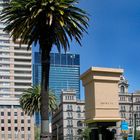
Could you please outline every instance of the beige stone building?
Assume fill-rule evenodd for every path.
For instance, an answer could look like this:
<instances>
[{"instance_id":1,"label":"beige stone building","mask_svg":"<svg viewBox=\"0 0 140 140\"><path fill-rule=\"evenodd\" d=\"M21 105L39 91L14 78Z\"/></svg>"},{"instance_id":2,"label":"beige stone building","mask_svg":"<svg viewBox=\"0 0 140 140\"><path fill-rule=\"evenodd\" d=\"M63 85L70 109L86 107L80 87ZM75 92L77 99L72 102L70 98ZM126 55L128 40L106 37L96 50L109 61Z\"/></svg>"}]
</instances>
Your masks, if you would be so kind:
<instances>
[{"instance_id":1,"label":"beige stone building","mask_svg":"<svg viewBox=\"0 0 140 140\"><path fill-rule=\"evenodd\" d=\"M0 97L0 140L34 140L34 118L26 115L24 113L21 109L19 103L19 99L14 97L9 98L5 97Z\"/></svg>"},{"instance_id":2,"label":"beige stone building","mask_svg":"<svg viewBox=\"0 0 140 140\"><path fill-rule=\"evenodd\" d=\"M77 100L76 97L76 92L72 90L63 91L65 90L62 91L61 101L58 111L57 109L54 115L53 113L52 124L52 130L53 140L80 140L81 134L81 133L85 127L84 121L85 119L85 107L84 109L85 104L84 101Z\"/></svg>"},{"instance_id":3,"label":"beige stone building","mask_svg":"<svg viewBox=\"0 0 140 140\"><path fill-rule=\"evenodd\" d=\"M140 93L129 93L128 90L128 85L129 87L127 80L126 81L124 77L121 77L119 84L119 99L120 113L122 120L123 120L127 121L129 125L129 129L128 133L133 133L134 119L134 114L137 114L136 119L137 129L140 129Z\"/></svg>"},{"instance_id":4,"label":"beige stone building","mask_svg":"<svg viewBox=\"0 0 140 140\"><path fill-rule=\"evenodd\" d=\"M85 86L85 90L86 106L84 107L84 102L77 101L74 95L74 91L63 91L62 98L62 102L59 107L59 108L53 117L53 128L52 133L53 131L54 140L57 139L57 135L61 139L78 139L78 133L85 128L84 124L81 129L76 126L76 124L79 120L78 113L79 112L79 116L84 116L84 112L86 116L81 118L82 122L85 120L88 125L93 129L94 133L99 133L95 130L103 125L102 131L103 133L115 130L116 132L114 136L117 140L121 140L124 135L121 130L121 121L127 121L129 130L126 134L132 134L134 129L133 130L134 118L134 114L137 114L136 121L137 125L137 129L140 130L140 93L136 93L132 94L128 92L128 83L123 76L123 69L101 68L97 68L93 67L82 75L83 85ZM99 140L103 139L104 133L103 135L94 136L95 140ZM79 106L81 108L80 112L78 110ZM86 112L83 110L87 108ZM90 136L93 138L93 135ZM104 139L108 140L108 138ZM106 128L106 130L103 129Z\"/></svg>"}]
</instances>

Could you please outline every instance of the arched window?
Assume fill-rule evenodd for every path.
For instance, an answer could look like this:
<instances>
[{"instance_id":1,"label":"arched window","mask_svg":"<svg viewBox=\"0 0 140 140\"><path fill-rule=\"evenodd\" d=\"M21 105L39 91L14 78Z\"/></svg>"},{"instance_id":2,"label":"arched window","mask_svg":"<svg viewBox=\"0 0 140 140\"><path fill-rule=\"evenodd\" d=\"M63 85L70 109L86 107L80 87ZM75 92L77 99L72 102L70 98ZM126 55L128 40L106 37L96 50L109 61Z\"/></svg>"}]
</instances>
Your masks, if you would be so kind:
<instances>
[{"instance_id":1,"label":"arched window","mask_svg":"<svg viewBox=\"0 0 140 140\"><path fill-rule=\"evenodd\" d=\"M79 112L77 115L78 118L81 118L81 114Z\"/></svg>"},{"instance_id":2,"label":"arched window","mask_svg":"<svg viewBox=\"0 0 140 140\"><path fill-rule=\"evenodd\" d=\"M125 87L123 86L121 86L120 91L121 93L125 93Z\"/></svg>"},{"instance_id":3,"label":"arched window","mask_svg":"<svg viewBox=\"0 0 140 140\"><path fill-rule=\"evenodd\" d=\"M70 108L69 103L67 106L67 110L71 109Z\"/></svg>"},{"instance_id":4,"label":"arched window","mask_svg":"<svg viewBox=\"0 0 140 140\"><path fill-rule=\"evenodd\" d=\"M81 121L78 121L77 124L78 127L82 127L83 125Z\"/></svg>"},{"instance_id":5,"label":"arched window","mask_svg":"<svg viewBox=\"0 0 140 140\"><path fill-rule=\"evenodd\" d=\"M70 105L70 110L72 110L72 105Z\"/></svg>"},{"instance_id":6,"label":"arched window","mask_svg":"<svg viewBox=\"0 0 140 140\"><path fill-rule=\"evenodd\" d=\"M77 108L78 113L79 112L81 112L81 109L79 105Z\"/></svg>"}]
</instances>

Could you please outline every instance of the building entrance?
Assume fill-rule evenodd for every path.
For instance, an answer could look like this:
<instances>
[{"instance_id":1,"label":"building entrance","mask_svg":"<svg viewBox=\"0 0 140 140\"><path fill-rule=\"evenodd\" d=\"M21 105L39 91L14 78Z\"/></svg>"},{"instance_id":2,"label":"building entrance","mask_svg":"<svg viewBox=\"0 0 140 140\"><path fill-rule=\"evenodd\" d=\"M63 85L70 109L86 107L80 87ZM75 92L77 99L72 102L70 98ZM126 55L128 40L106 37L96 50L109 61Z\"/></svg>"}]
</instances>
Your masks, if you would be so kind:
<instances>
[{"instance_id":1,"label":"building entrance","mask_svg":"<svg viewBox=\"0 0 140 140\"><path fill-rule=\"evenodd\" d=\"M115 140L115 131L116 133L115 129L110 129L110 127L115 126L116 126L116 123L112 122L106 123L108 122L103 123L105 122L99 122L101 123L97 123L91 124L97 127L91 127L93 128L90 134L90 140Z\"/></svg>"}]
</instances>

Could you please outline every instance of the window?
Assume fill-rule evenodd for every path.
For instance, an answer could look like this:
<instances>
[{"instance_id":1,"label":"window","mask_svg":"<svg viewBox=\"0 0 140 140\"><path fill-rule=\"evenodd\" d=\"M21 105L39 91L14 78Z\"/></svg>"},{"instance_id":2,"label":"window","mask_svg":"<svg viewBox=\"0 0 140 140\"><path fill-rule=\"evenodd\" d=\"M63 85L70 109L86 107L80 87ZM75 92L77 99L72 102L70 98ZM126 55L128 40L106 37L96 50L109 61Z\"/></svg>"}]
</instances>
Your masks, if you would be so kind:
<instances>
[{"instance_id":1,"label":"window","mask_svg":"<svg viewBox=\"0 0 140 140\"><path fill-rule=\"evenodd\" d=\"M70 120L68 120L68 125L70 125Z\"/></svg>"},{"instance_id":2,"label":"window","mask_svg":"<svg viewBox=\"0 0 140 140\"><path fill-rule=\"evenodd\" d=\"M81 121L78 121L77 124L78 127L82 127L83 125Z\"/></svg>"},{"instance_id":3,"label":"window","mask_svg":"<svg viewBox=\"0 0 140 140\"><path fill-rule=\"evenodd\" d=\"M121 90L120 88L121 93L125 93L125 87L123 86L121 86Z\"/></svg>"},{"instance_id":4,"label":"window","mask_svg":"<svg viewBox=\"0 0 140 140\"><path fill-rule=\"evenodd\" d=\"M67 129L67 134L70 134L70 129Z\"/></svg>"},{"instance_id":5,"label":"window","mask_svg":"<svg viewBox=\"0 0 140 140\"><path fill-rule=\"evenodd\" d=\"M78 113L79 112L81 112L81 109L79 105L77 108Z\"/></svg>"},{"instance_id":6,"label":"window","mask_svg":"<svg viewBox=\"0 0 140 140\"><path fill-rule=\"evenodd\" d=\"M4 112L1 112L1 116L4 116Z\"/></svg>"},{"instance_id":7,"label":"window","mask_svg":"<svg viewBox=\"0 0 140 140\"><path fill-rule=\"evenodd\" d=\"M30 127L28 127L28 131L30 131Z\"/></svg>"},{"instance_id":8,"label":"window","mask_svg":"<svg viewBox=\"0 0 140 140\"><path fill-rule=\"evenodd\" d=\"M4 119L1 119L1 123L4 123Z\"/></svg>"},{"instance_id":9,"label":"window","mask_svg":"<svg viewBox=\"0 0 140 140\"><path fill-rule=\"evenodd\" d=\"M68 111L70 108L68 104L67 107Z\"/></svg>"},{"instance_id":10,"label":"window","mask_svg":"<svg viewBox=\"0 0 140 140\"><path fill-rule=\"evenodd\" d=\"M30 140L31 138L31 134L28 134L28 139Z\"/></svg>"},{"instance_id":11,"label":"window","mask_svg":"<svg viewBox=\"0 0 140 140\"><path fill-rule=\"evenodd\" d=\"M11 127L8 127L8 131L11 131Z\"/></svg>"},{"instance_id":12,"label":"window","mask_svg":"<svg viewBox=\"0 0 140 140\"><path fill-rule=\"evenodd\" d=\"M126 111L125 108L125 106L121 106L121 111Z\"/></svg>"},{"instance_id":13,"label":"window","mask_svg":"<svg viewBox=\"0 0 140 140\"><path fill-rule=\"evenodd\" d=\"M72 105L70 105L70 110L72 110Z\"/></svg>"},{"instance_id":14,"label":"window","mask_svg":"<svg viewBox=\"0 0 140 140\"><path fill-rule=\"evenodd\" d=\"M24 116L24 112L21 112L21 116Z\"/></svg>"},{"instance_id":15,"label":"window","mask_svg":"<svg viewBox=\"0 0 140 140\"><path fill-rule=\"evenodd\" d=\"M2 138L5 138L5 134L2 134Z\"/></svg>"},{"instance_id":16,"label":"window","mask_svg":"<svg viewBox=\"0 0 140 140\"><path fill-rule=\"evenodd\" d=\"M18 127L15 127L15 131L18 131Z\"/></svg>"},{"instance_id":17,"label":"window","mask_svg":"<svg viewBox=\"0 0 140 140\"><path fill-rule=\"evenodd\" d=\"M31 120L28 120L28 123L31 123Z\"/></svg>"},{"instance_id":18,"label":"window","mask_svg":"<svg viewBox=\"0 0 140 140\"><path fill-rule=\"evenodd\" d=\"M11 138L11 134L8 134L8 138Z\"/></svg>"},{"instance_id":19,"label":"window","mask_svg":"<svg viewBox=\"0 0 140 140\"><path fill-rule=\"evenodd\" d=\"M24 138L24 134L21 134L21 138Z\"/></svg>"},{"instance_id":20,"label":"window","mask_svg":"<svg viewBox=\"0 0 140 140\"><path fill-rule=\"evenodd\" d=\"M13 123L17 123L17 119L13 121L15 122Z\"/></svg>"},{"instance_id":21,"label":"window","mask_svg":"<svg viewBox=\"0 0 140 140\"><path fill-rule=\"evenodd\" d=\"M11 121L12 120L8 119L8 123L11 123Z\"/></svg>"},{"instance_id":22,"label":"window","mask_svg":"<svg viewBox=\"0 0 140 140\"><path fill-rule=\"evenodd\" d=\"M68 112L68 117L70 117L70 112Z\"/></svg>"},{"instance_id":23,"label":"window","mask_svg":"<svg viewBox=\"0 0 140 140\"><path fill-rule=\"evenodd\" d=\"M20 106L18 105L13 105L14 108L20 108Z\"/></svg>"},{"instance_id":24,"label":"window","mask_svg":"<svg viewBox=\"0 0 140 140\"><path fill-rule=\"evenodd\" d=\"M17 112L14 112L14 116L17 116Z\"/></svg>"},{"instance_id":25,"label":"window","mask_svg":"<svg viewBox=\"0 0 140 140\"><path fill-rule=\"evenodd\" d=\"M24 131L24 127L21 127L21 131Z\"/></svg>"},{"instance_id":26,"label":"window","mask_svg":"<svg viewBox=\"0 0 140 140\"><path fill-rule=\"evenodd\" d=\"M4 127L1 127L1 131L4 131Z\"/></svg>"},{"instance_id":27,"label":"window","mask_svg":"<svg viewBox=\"0 0 140 140\"><path fill-rule=\"evenodd\" d=\"M11 116L11 112L7 112L7 115L10 116Z\"/></svg>"},{"instance_id":28,"label":"window","mask_svg":"<svg viewBox=\"0 0 140 140\"><path fill-rule=\"evenodd\" d=\"M81 118L81 114L79 112L77 115L78 118Z\"/></svg>"},{"instance_id":29,"label":"window","mask_svg":"<svg viewBox=\"0 0 140 140\"><path fill-rule=\"evenodd\" d=\"M21 123L24 123L24 120L22 118Z\"/></svg>"}]
</instances>

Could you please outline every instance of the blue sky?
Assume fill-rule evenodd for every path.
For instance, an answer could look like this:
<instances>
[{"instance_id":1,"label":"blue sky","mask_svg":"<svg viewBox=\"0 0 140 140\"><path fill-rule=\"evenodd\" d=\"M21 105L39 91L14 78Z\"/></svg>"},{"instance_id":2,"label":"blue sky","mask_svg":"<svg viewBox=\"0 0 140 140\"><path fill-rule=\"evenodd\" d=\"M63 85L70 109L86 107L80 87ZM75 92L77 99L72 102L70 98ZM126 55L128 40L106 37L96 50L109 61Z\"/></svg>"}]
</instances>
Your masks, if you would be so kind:
<instances>
[{"instance_id":1,"label":"blue sky","mask_svg":"<svg viewBox=\"0 0 140 140\"><path fill-rule=\"evenodd\" d=\"M73 44L71 52L75 53L79 53L81 57L81 74L90 67L93 66L103 67L124 68L124 74L130 85L129 88L129 92L133 92L140 89L140 1L138 0L80 0L80 7L86 10L90 15L90 20L89 24L88 35L84 35L82 42L84 47L78 47L77 45Z\"/></svg>"},{"instance_id":2,"label":"blue sky","mask_svg":"<svg viewBox=\"0 0 140 140\"><path fill-rule=\"evenodd\" d=\"M123 68L124 70L124 74L130 85L129 88L129 92L133 92L140 89L140 0L79 0L79 6L90 14L90 19L88 31L88 34L85 34L82 40L83 47L80 47L77 43L72 43L70 53L79 53L81 60L81 73L82 73L92 66L102 67ZM83 99L83 87L81 91Z\"/></svg>"}]
</instances>

